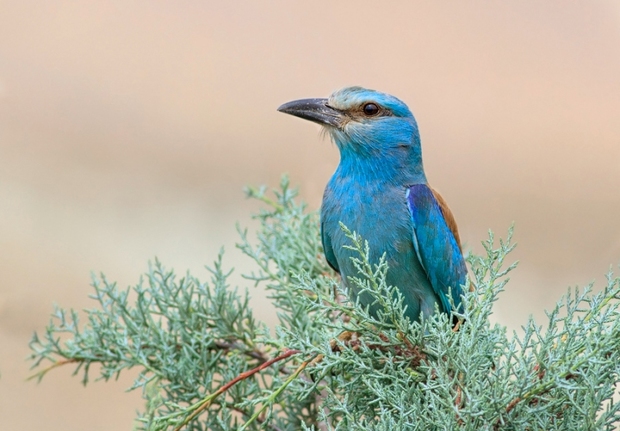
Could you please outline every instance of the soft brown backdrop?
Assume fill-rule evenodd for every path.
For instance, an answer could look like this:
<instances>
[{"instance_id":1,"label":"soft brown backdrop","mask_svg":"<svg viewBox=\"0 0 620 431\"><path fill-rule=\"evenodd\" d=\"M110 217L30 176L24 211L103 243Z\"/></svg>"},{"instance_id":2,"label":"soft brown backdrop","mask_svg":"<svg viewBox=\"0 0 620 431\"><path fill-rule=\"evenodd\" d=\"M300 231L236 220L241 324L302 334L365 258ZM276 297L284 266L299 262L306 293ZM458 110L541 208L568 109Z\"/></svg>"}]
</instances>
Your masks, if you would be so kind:
<instances>
[{"instance_id":1,"label":"soft brown backdrop","mask_svg":"<svg viewBox=\"0 0 620 431\"><path fill-rule=\"evenodd\" d=\"M616 1L521 1L416 2L326 1L300 2L130 1L0 1L0 429L93 430L131 429L135 409L140 408L139 394L124 394L129 378L115 384L94 383L84 390L68 369L56 370L39 385L23 380L28 374L27 343L33 331L43 329L54 303L75 308L89 307L89 271L102 271L124 286L136 281L154 255L182 272L188 269L205 276L202 265L212 260L223 243L230 252L226 262L243 270L248 264L234 250L236 219L245 224L256 205L243 199L243 184L277 184L280 173L288 172L312 208L318 208L323 187L338 161L336 148L320 138L318 127L275 112L278 105L295 98L325 96L339 87L356 84L389 92L407 101L420 122L427 175L447 198L457 216L464 239L477 251L488 227L503 235L515 220L520 266L497 306L496 319L516 329L531 313L540 318L569 285L589 283L620 262L619 212L620 158L620 7ZM269 307L259 307L259 317L273 322Z\"/></svg>"}]
</instances>

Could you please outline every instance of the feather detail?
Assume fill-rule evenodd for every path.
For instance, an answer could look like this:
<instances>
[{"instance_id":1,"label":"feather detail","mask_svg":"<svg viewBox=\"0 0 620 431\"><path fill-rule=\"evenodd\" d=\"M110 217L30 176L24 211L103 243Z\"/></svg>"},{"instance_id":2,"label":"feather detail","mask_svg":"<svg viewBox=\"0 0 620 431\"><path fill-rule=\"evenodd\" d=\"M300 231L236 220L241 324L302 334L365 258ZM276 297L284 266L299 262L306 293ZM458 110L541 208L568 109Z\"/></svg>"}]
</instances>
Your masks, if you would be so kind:
<instances>
[{"instance_id":1,"label":"feather detail","mask_svg":"<svg viewBox=\"0 0 620 431\"><path fill-rule=\"evenodd\" d=\"M462 253L462 246L459 233L457 224L454 216L447 203L441 194L435 189L429 186L433 194L439 205L440 209L449 228L452 232Z\"/></svg>"},{"instance_id":2,"label":"feather detail","mask_svg":"<svg viewBox=\"0 0 620 431\"><path fill-rule=\"evenodd\" d=\"M467 270L457 238L449 227L443 211L434 191L427 184L416 184L410 186L406 195L413 223L413 242L416 247L416 253L419 258L434 291L438 297L444 312L450 312L451 307L448 296L450 289L454 304L458 310L461 302L462 286L466 284Z\"/></svg>"}]
</instances>

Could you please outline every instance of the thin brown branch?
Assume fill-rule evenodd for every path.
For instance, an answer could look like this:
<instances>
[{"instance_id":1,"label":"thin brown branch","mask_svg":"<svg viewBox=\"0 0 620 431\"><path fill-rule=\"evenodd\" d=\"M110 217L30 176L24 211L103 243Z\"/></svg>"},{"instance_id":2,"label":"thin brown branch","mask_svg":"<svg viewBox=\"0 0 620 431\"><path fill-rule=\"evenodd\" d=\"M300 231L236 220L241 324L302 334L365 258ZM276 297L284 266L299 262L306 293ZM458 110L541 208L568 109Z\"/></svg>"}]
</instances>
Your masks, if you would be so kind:
<instances>
[{"instance_id":1,"label":"thin brown branch","mask_svg":"<svg viewBox=\"0 0 620 431\"><path fill-rule=\"evenodd\" d=\"M31 376L30 376L25 380L29 381L35 379L41 380L45 374L53 369L67 364L81 362L83 359L71 358L68 359L64 359L56 362L44 369Z\"/></svg>"},{"instance_id":2,"label":"thin brown branch","mask_svg":"<svg viewBox=\"0 0 620 431\"><path fill-rule=\"evenodd\" d=\"M316 358L314 357L308 359L301 363L294 373L278 388L273 392L269 398L273 402L285 389L293 380L297 378L306 367ZM265 402L262 406L245 424L243 424L239 431L244 431L253 421L258 419L265 411L270 404L270 402Z\"/></svg>"},{"instance_id":3,"label":"thin brown branch","mask_svg":"<svg viewBox=\"0 0 620 431\"><path fill-rule=\"evenodd\" d=\"M214 344L217 348L225 350L231 350L233 349L241 351L243 354L259 361L261 364L267 362L268 358L265 353L258 350L249 350L242 345L238 342L216 341L215 340Z\"/></svg>"},{"instance_id":4,"label":"thin brown branch","mask_svg":"<svg viewBox=\"0 0 620 431\"><path fill-rule=\"evenodd\" d=\"M246 379L277 362L281 361L301 352L302 351L289 349L280 355L252 369L242 373L229 382L222 386L215 392L204 399L201 403L196 406L194 411L176 427L174 431L179 431L193 419L207 409L218 396L225 392L233 386L241 381Z\"/></svg>"}]
</instances>

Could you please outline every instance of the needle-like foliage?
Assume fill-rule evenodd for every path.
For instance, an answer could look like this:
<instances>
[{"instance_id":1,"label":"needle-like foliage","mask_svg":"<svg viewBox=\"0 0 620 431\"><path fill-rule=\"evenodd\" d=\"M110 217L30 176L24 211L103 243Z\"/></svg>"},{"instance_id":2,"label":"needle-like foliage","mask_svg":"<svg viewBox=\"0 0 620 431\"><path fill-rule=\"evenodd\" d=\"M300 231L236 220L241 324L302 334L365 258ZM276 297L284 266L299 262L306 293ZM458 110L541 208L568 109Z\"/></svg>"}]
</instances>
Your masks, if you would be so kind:
<instances>
[{"instance_id":1,"label":"needle-like foliage","mask_svg":"<svg viewBox=\"0 0 620 431\"><path fill-rule=\"evenodd\" d=\"M56 309L46 330L31 340L33 366L39 379L55 367L72 363L86 385L96 364L97 379L108 380L133 367L140 371L131 389L141 389L145 401L144 410L137 420L136 429L155 430L459 430L611 430L619 420L620 403L613 398L620 368L620 280L608 274L606 287L594 294L591 286L573 291L561 298L544 323L526 322L519 333L508 334L505 327L488 321L495 301L507 282L506 274L516 266L504 264L507 254L513 249L511 229L506 240L495 241L492 234L483 244L487 255L469 257L472 290L463 296L464 307L456 329L451 318L440 312L418 324L403 318L403 300L398 289L385 283L388 267L383 261L374 266L364 239L343 227L356 254L357 275L350 282L375 297L379 312L375 315L351 301L322 255L317 214L296 201L285 177L273 200L264 189L248 189L247 194L267 205L257 216L261 225L254 240L242 229L239 248L256 262L256 270L245 277L268 290L279 317L273 332L253 318L247 291L229 287L220 254L211 269L211 281L204 282L189 274L180 278L156 261L136 286L122 290L102 275L93 281L95 308L83 311Z\"/></svg>"}]
</instances>

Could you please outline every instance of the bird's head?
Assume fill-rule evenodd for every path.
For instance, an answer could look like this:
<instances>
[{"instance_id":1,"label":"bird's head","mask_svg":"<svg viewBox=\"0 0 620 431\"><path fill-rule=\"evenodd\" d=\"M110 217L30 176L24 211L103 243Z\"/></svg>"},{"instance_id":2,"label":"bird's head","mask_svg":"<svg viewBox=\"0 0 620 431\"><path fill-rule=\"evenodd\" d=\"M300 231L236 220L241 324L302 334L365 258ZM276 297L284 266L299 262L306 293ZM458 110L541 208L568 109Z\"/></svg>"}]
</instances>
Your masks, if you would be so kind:
<instances>
[{"instance_id":1,"label":"bird's head","mask_svg":"<svg viewBox=\"0 0 620 431\"><path fill-rule=\"evenodd\" d=\"M416 122L407 105L397 98L388 94L360 87L347 87L335 92L328 98L304 99L286 103L279 107L278 111L282 112L315 122L323 126L338 146L343 157L349 154L355 156L383 157L390 154L407 158L414 153L420 157L420 140Z\"/></svg>"}]
</instances>

